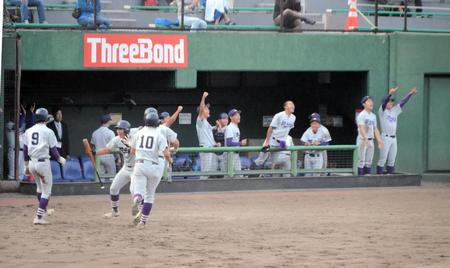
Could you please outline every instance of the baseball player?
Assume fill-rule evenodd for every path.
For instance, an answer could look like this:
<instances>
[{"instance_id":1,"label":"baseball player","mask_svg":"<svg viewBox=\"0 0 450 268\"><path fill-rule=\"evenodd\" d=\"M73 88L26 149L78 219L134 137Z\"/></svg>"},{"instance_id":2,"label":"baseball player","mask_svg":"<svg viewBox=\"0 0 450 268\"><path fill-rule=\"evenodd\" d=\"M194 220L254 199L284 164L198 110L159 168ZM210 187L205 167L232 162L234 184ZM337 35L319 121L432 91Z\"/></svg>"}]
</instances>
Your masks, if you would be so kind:
<instances>
[{"instance_id":1,"label":"baseball player","mask_svg":"<svg viewBox=\"0 0 450 268\"><path fill-rule=\"evenodd\" d=\"M229 147L233 147L246 146L247 144L247 139L242 139L241 141L240 135L240 131L238 126L240 122L241 118L241 111L235 109L231 109L228 114L231 122L225 129L225 146ZM235 171L241 171L241 163L239 153L233 153L235 159L233 165ZM241 175L236 177L242 177Z\"/></svg>"},{"instance_id":2,"label":"baseball player","mask_svg":"<svg viewBox=\"0 0 450 268\"><path fill-rule=\"evenodd\" d=\"M131 175L133 171L134 163L134 156L130 152L130 147L129 143L131 135L130 134L130 128L131 126L129 122L125 120L120 120L116 126L117 136L112 139L106 146L106 148L102 148L94 151L95 155L103 155L110 154L115 152L119 152L123 155L124 163L120 171L116 174L110 187L110 194L112 211L103 215L106 218L118 217L120 215L119 210L119 193L121 189L131 180Z\"/></svg>"},{"instance_id":3,"label":"baseball player","mask_svg":"<svg viewBox=\"0 0 450 268\"><path fill-rule=\"evenodd\" d=\"M285 149L288 145L287 146L287 141L289 134L290 130L294 128L296 119L295 115L293 114L295 110L295 106L292 101L288 100L283 105L284 111L277 113L273 118L267 132L265 140L263 144L263 153L259 155L255 162L256 163L261 163L266 162L262 159L268 157L264 152L270 147ZM279 158L285 158L285 154L279 154L282 152L271 152L272 161L276 163L280 162Z\"/></svg>"},{"instance_id":4,"label":"baseball player","mask_svg":"<svg viewBox=\"0 0 450 268\"><path fill-rule=\"evenodd\" d=\"M326 128L321 128L321 122L320 118L317 113L313 113L310 119L310 126L303 134L300 140L303 146L312 146L327 145L332 141L330 134ZM306 151L304 158L304 165L305 169L321 169L325 166L323 164L324 156L322 151L311 150L313 151ZM306 176L320 176L320 173L309 173L311 174L306 174Z\"/></svg>"},{"instance_id":5,"label":"baseball player","mask_svg":"<svg viewBox=\"0 0 450 268\"><path fill-rule=\"evenodd\" d=\"M101 125L98 129L93 132L91 140L91 144L93 144L95 148L105 148L106 146L115 136L113 131L109 129L112 121L110 114L105 114L101 116ZM116 172L115 159L111 153L106 155L102 155L98 157L99 167L99 175L106 175L113 178Z\"/></svg>"},{"instance_id":6,"label":"baseball player","mask_svg":"<svg viewBox=\"0 0 450 268\"><path fill-rule=\"evenodd\" d=\"M210 115L209 104L205 104L205 100L208 95L208 92L204 92L201 99L200 104L197 110L198 116L196 122L196 129L200 147L212 147L221 146L220 144L215 142L212 130L213 128L208 121ZM218 156L214 153L199 153L200 158L201 172L218 171ZM200 179L207 179L209 176L201 176Z\"/></svg>"},{"instance_id":7,"label":"baseball player","mask_svg":"<svg viewBox=\"0 0 450 268\"><path fill-rule=\"evenodd\" d=\"M157 128L159 124L159 117L157 113L149 113L144 117L145 126L137 132L135 137L131 143L131 153L136 156L134 173L135 181L135 190L134 194L135 198L144 200L143 206L140 215L140 220L138 224L138 228L144 228L147 221L155 199L155 192L163 174L164 166L160 160L165 158L167 161L171 162L170 153L168 148L166 139Z\"/></svg>"},{"instance_id":8,"label":"baseball player","mask_svg":"<svg viewBox=\"0 0 450 268\"><path fill-rule=\"evenodd\" d=\"M39 206L33 222L36 225L44 225L49 223L43 219L44 214L46 211L52 188L52 175L50 161L50 156L57 160L62 166L67 161L59 155L57 148L57 140L54 132L47 127L46 123L48 116L48 111L44 108L38 108L35 113L35 122L36 124L25 132L24 143L24 156L25 176L33 175L35 178L37 189L37 195L39 202Z\"/></svg>"},{"instance_id":9,"label":"baseball player","mask_svg":"<svg viewBox=\"0 0 450 268\"><path fill-rule=\"evenodd\" d=\"M358 133L357 142L359 159L358 166L358 174L359 176L371 174L371 168L374 151L374 138L377 140L378 146L381 151L383 147L383 142L379 131L377 125L376 115L372 112L373 108L373 101L370 96L366 96L362 98L361 103L365 109L357 116Z\"/></svg>"},{"instance_id":10,"label":"baseball player","mask_svg":"<svg viewBox=\"0 0 450 268\"><path fill-rule=\"evenodd\" d=\"M216 144L219 144L224 145L225 143L225 130L228 125L229 121L229 118L227 113L220 113L219 117L216 121L216 126L213 127L213 134ZM221 171L226 171L227 169L227 157L226 153L220 152L216 153L218 160L219 164L218 164Z\"/></svg>"},{"instance_id":11,"label":"baseball player","mask_svg":"<svg viewBox=\"0 0 450 268\"><path fill-rule=\"evenodd\" d=\"M394 172L395 161L397 152L397 141L396 137L397 121L398 117L402 112L404 105L408 102L412 95L417 93L417 88L412 88L406 96L401 100L399 104L395 104L393 96L397 92L398 87L389 90L389 93L383 98L382 103L380 107L378 112L380 120L381 130L381 136L384 142L384 148L380 152L380 156L377 167L377 174L383 174L384 165L387 163L386 170L387 168L387 174L393 174Z\"/></svg>"},{"instance_id":12,"label":"baseball player","mask_svg":"<svg viewBox=\"0 0 450 268\"><path fill-rule=\"evenodd\" d=\"M328 161L327 152L325 149L323 152L322 150L323 160L323 167L325 170L328 166ZM311 120L311 118L317 118L321 119L321 115L315 112L309 116L309 120ZM324 129L322 130L326 132L324 133L329 133L329 130L323 125L321 123L319 129Z\"/></svg>"}]
</instances>

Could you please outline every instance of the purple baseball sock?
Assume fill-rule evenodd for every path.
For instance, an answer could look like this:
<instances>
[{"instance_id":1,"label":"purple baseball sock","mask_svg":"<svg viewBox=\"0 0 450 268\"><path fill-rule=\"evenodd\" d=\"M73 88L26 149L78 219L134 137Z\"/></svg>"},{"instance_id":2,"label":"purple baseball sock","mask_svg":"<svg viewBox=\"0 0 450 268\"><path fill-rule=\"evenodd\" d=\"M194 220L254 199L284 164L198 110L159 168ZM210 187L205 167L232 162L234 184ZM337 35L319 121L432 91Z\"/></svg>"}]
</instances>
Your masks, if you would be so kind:
<instances>
[{"instance_id":1,"label":"purple baseball sock","mask_svg":"<svg viewBox=\"0 0 450 268\"><path fill-rule=\"evenodd\" d=\"M46 211L46 210L49 200L45 198L41 198L39 203L39 207L36 214L39 219L41 219L44 214Z\"/></svg>"},{"instance_id":2,"label":"purple baseball sock","mask_svg":"<svg viewBox=\"0 0 450 268\"><path fill-rule=\"evenodd\" d=\"M383 167L379 166L377 166L377 174L382 175L383 173Z\"/></svg>"},{"instance_id":3,"label":"purple baseball sock","mask_svg":"<svg viewBox=\"0 0 450 268\"><path fill-rule=\"evenodd\" d=\"M393 174L394 172L394 166L387 166L387 174Z\"/></svg>"},{"instance_id":4,"label":"purple baseball sock","mask_svg":"<svg viewBox=\"0 0 450 268\"><path fill-rule=\"evenodd\" d=\"M36 194L38 202L40 202L42 193L38 193Z\"/></svg>"},{"instance_id":5,"label":"purple baseball sock","mask_svg":"<svg viewBox=\"0 0 450 268\"><path fill-rule=\"evenodd\" d=\"M364 174L364 169L362 168L358 168L358 176L363 176Z\"/></svg>"},{"instance_id":6,"label":"purple baseball sock","mask_svg":"<svg viewBox=\"0 0 450 268\"><path fill-rule=\"evenodd\" d=\"M152 203L144 203L143 205L141 217L141 223L146 223L149 217L150 212L152 208Z\"/></svg>"},{"instance_id":7,"label":"purple baseball sock","mask_svg":"<svg viewBox=\"0 0 450 268\"><path fill-rule=\"evenodd\" d=\"M364 175L370 175L371 173L371 167L364 167Z\"/></svg>"},{"instance_id":8,"label":"purple baseball sock","mask_svg":"<svg viewBox=\"0 0 450 268\"><path fill-rule=\"evenodd\" d=\"M111 195L111 205L114 212L118 212L119 202L119 195Z\"/></svg>"}]
</instances>

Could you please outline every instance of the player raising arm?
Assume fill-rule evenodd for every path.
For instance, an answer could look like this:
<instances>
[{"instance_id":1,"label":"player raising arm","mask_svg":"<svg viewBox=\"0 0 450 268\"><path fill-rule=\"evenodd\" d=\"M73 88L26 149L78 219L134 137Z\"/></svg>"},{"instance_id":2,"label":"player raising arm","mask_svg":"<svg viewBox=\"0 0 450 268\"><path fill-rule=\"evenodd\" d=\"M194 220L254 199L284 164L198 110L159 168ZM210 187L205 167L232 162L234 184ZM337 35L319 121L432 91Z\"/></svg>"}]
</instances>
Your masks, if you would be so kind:
<instances>
[{"instance_id":1,"label":"player raising arm","mask_svg":"<svg viewBox=\"0 0 450 268\"><path fill-rule=\"evenodd\" d=\"M51 170L50 157L54 158L62 165L64 165L66 160L60 156L56 146L57 146L57 140L53 131L46 126L46 122L48 117L48 111L44 108L38 108L35 113L35 120L36 124L25 132L24 147L25 175L31 175L35 177L37 189L37 195L39 202L39 206L33 222L36 225L44 225L49 223L43 219L44 214L46 211L52 188L52 174Z\"/></svg>"}]
</instances>

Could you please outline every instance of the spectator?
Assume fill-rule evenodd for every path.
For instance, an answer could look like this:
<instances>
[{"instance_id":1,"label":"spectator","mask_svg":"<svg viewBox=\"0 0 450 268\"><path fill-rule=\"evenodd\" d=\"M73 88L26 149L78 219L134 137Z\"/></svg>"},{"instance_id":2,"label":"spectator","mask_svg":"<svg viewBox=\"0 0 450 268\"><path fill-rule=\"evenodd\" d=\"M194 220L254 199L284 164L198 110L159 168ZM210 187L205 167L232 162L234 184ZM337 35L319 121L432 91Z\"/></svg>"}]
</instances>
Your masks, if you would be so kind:
<instances>
[{"instance_id":1,"label":"spectator","mask_svg":"<svg viewBox=\"0 0 450 268\"><path fill-rule=\"evenodd\" d=\"M229 111L228 116L230 117L231 123L226 127L225 132L225 146L229 147L233 147L246 146L247 144L247 139L242 139L241 141L240 131L238 126L240 122L241 117L240 116L241 111L238 111L237 109L233 109ZM241 163L239 153L230 152L230 154L233 154L234 160L233 166L235 171L241 171ZM243 177L239 175L235 177Z\"/></svg>"},{"instance_id":2,"label":"spectator","mask_svg":"<svg viewBox=\"0 0 450 268\"><path fill-rule=\"evenodd\" d=\"M225 143L225 130L229 122L227 113L221 113L219 116L218 120L216 120L216 126L212 128L214 139L217 144L224 145ZM227 167L227 157L225 153L221 152L220 153L216 153L219 163L219 167L221 171L226 171Z\"/></svg>"},{"instance_id":3,"label":"spectator","mask_svg":"<svg viewBox=\"0 0 450 268\"><path fill-rule=\"evenodd\" d=\"M100 0L81 0L77 0L76 8L80 10L81 14L79 18L77 19L79 24L85 27L93 27L94 25L94 1L96 2L96 23L100 30L107 30L110 24L107 18L101 15L100 16L101 8Z\"/></svg>"},{"instance_id":4,"label":"spectator","mask_svg":"<svg viewBox=\"0 0 450 268\"><path fill-rule=\"evenodd\" d=\"M191 31L196 31L202 29L206 29L207 27L207 23L203 20L194 16L194 12L195 8L197 8L199 4L198 0L177 0L178 12L178 20L181 25L182 8L181 10L182 2L180 1L184 1L185 10L184 11L184 25L190 27Z\"/></svg>"},{"instance_id":5,"label":"spectator","mask_svg":"<svg viewBox=\"0 0 450 268\"><path fill-rule=\"evenodd\" d=\"M69 134L68 130L67 125L66 123L61 120L63 120L63 116L61 108L56 108L53 113L54 115L54 121L47 124L48 127L54 132L57 139L57 149L60 155L65 158L68 158L69 154L70 154L69 149Z\"/></svg>"},{"instance_id":6,"label":"spectator","mask_svg":"<svg viewBox=\"0 0 450 268\"><path fill-rule=\"evenodd\" d=\"M313 26L316 22L305 17L301 16L300 12L301 10L301 5L299 0L275 0L273 19L274 23L278 26L282 25L286 29L295 31L299 31L302 29L301 25L302 21Z\"/></svg>"},{"instance_id":7,"label":"spectator","mask_svg":"<svg viewBox=\"0 0 450 268\"><path fill-rule=\"evenodd\" d=\"M208 0L206 1L205 12L205 20L208 22L214 22L214 24L219 24L222 20L227 25L235 25L227 14L228 12L228 8L230 8L226 6L226 2L223 0Z\"/></svg>"},{"instance_id":8,"label":"spectator","mask_svg":"<svg viewBox=\"0 0 450 268\"><path fill-rule=\"evenodd\" d=\"M91 140L91 144L93 144L96 149L105 148L106 146L115 136L113 131L109 129L112 121L110 114L105 114L101 116L101 125L98 129L93 132ZM116 173L115 160L114 155L108 154L106 155L102 155L98 157L98 163L99 163L98 167L100 175L104 175L108 177L113 177Z\"/></svg>"},{"instance_id":9,"label":"spectator","mask_svg":"<svg viewBox=\"0 0 450 268\"><path fill-rule=\"evenodd\" d=\"M196 129L200 147L213 147L220 146L220 144L215 142L212 131L212 127L208 121L210 115L210 111L209 109L210 105L205 103L205 100L208 95L208 92L204 92L202 96L200 104L197 109L198 115L196 123ZM201 170L203 172L209 172L218 170L218 161L216 153L199 153ZM201 176L200 179L207 179L207 176Z\"/></svg>"},{"instance_id":10,"label":"spectator","mask_svg":"<svg viewBox=\"0 0 450 268\"><path fill-rule=\"evenodd\" d=\"M326 128L321 128L321 120L319 114L315 113L310 116L310 126L304 133L301 138L302 145L309 146L313 146L328 145L331 140L330 134ZM305 169L320 169L324 168L324 151L310 150L305 152L304 163ZM309 176L320 176L320 173L311 173L305 175Z\"/></svg>"},{"instance_id":11,"label":"spectator","mask_svg":"<svg viewBox=\"0 0 450 268\"><path fill-rule=\"evenodd\" d=\"M20 7L21 15L21 22L24 23L28 24L29 22L29 12L28 7L36 7L37 9L39 19L39 23L43 24L47 24L45 10L43 0L11 0L10 3L11 5Z\"/></svg>"}]
</instances>

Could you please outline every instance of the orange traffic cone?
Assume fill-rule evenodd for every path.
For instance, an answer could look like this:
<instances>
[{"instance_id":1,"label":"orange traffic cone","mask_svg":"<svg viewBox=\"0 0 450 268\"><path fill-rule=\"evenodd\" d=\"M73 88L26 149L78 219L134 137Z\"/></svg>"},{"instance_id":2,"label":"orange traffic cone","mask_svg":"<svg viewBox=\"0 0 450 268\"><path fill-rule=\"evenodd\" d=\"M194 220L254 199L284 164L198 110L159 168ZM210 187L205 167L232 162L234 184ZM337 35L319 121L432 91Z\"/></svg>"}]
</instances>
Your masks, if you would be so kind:
<instances>
[{"instance_id":1,"label":"orange traffic cone","mask_svg":"<svg viewBox=\"0 0 450 268\"><path fill-rule=\"evenodd\" d=\"M356 30L358 26L358 21L357 4L357 0L349 0L349 9L348 16L346 22L346 31L349 31Z\"/></svg>"}]
</instances>

